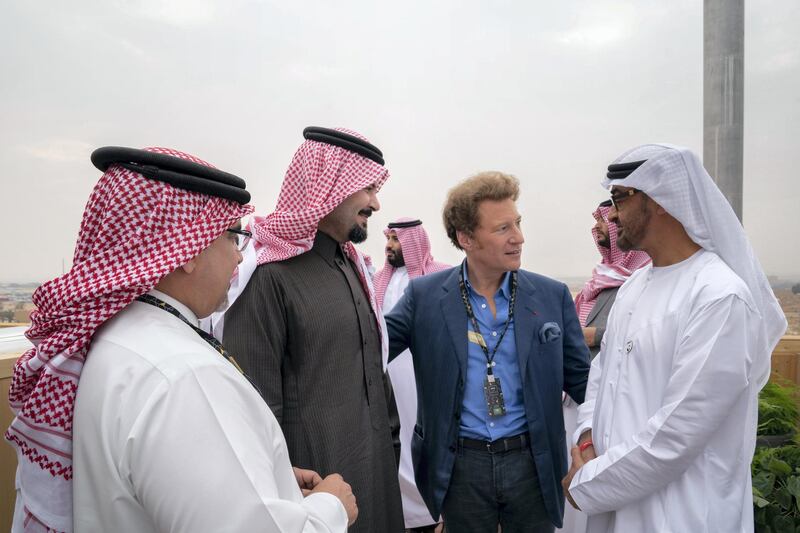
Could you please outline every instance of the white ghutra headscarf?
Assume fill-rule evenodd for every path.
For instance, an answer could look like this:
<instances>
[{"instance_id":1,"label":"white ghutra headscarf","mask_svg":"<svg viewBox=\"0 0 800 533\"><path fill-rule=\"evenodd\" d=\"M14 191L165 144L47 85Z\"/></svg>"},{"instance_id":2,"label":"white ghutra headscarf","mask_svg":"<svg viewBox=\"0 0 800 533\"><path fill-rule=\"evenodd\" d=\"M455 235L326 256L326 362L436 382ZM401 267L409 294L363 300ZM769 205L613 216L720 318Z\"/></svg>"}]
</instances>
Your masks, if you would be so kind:
<instances>
[{"instance_id":1,"label":"white ghutra headscarf","mask_svg":"<svg viewBox=\"0 0 800 533\"><path fill-rule=\"evenodd\" d=\"M625 179L605 180L601 183L606 189L614 185L639 189L644 192L682 224L690 238L704 249L716 253L747 285L762 319L757 334L759 351L755 355L751 378L760 388L769 379L771 354L787 327L786 318L771 288L741 224L727 200L704 168L698 156L686 148L665 144L646 144L632 149L621 155L614 163L623 163L647 160Z\"/></svg>"}]
</instances>

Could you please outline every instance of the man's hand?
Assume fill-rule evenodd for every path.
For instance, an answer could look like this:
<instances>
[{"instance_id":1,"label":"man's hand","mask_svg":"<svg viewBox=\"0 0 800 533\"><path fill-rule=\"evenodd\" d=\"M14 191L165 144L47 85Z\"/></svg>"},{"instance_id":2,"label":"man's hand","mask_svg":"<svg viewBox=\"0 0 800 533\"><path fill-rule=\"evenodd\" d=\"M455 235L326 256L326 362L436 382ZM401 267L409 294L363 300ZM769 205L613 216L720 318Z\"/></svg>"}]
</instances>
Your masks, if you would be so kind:
<instances>
[{"instance_id":1,"label":"man's hand","mask_svg":"<svg viewBox=\"0 0 800 533\"><path fill-rule=\"evenodd\" d=\"M331 474L319 482L310 493L326 492L333 495L340 499L346 511L348 519L348 526L354 523L358 515L358 508L356 502L356 498L352 492L351 486L343 480L342 476L338 474Z\"/></svg>"},{"instance_id":2,"label":"man's hand","mask_svg":"<svg viewBox=\"0 0 800 533\"><path fill-rule=\"evenodd\" d=\"M303 496L307 496L322 480L321 476L315 471L297 468L298 467L292 467L298 484L302 492Z\"/></svg>"},{"instance_id":3,"label":"man's hand","mask_svg":"<svg viewBox=\"0 0 800 533\"><path fill-rule=\"evenodd\" d=\"M591 348L596 346L596 333L597 327L583 327L582 329L586 345Z\"/></svg>"},{"instance_id":4,"label":"man's hand","mask_svg":"<svg viewBox=\"0 0 800 533\"><path fill-rule=\"evenodd\" d=\"M580 453L580 454L584 464L589 462L597 457L595 450L593 446L589 446Z\"/></svg>"},{"instance_id":5,"label":"man's hand","mask_svg":"<svg viewBox=\"0 0 800 533\"><path fill-rule=\"evenodd\" d=\"M585 462L581 456L581 453L578 447L572 447L571 452L572 464L566 476L561 482L565 495L569 502L575 509L580 510L580 509L569 493L569 488L572 480L577 472L585 463Z\"/></svg>"}]
</instances>

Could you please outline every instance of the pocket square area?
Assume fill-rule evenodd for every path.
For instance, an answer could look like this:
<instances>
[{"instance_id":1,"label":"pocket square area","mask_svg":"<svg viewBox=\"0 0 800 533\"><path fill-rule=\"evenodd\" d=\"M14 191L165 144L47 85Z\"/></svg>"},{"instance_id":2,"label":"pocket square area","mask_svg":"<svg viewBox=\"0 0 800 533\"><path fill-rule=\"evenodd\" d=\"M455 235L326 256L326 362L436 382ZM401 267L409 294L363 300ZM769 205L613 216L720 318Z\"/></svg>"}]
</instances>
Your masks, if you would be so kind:
<instances>
[{"instance_id":1,"label":"pocket square area","mask_svg":"<svg viewBox=\"0 0 800 533\"><path fill-rule=\"evenodd\" d=\"M554 322L546 322L541 328L538 335L541 343L547 343L552 342L558 340L561 336L561 330L558 324Z\"/></svg>"}]
</instances>

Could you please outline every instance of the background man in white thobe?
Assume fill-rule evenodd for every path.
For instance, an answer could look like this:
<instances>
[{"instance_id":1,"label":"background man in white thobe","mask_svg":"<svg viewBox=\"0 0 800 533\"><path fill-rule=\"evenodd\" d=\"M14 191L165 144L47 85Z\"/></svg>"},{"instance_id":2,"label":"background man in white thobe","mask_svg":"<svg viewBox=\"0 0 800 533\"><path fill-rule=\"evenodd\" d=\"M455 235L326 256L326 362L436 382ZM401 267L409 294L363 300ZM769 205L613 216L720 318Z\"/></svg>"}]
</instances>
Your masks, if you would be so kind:
<instances>
[{"instance_id":1,"label":"background man in white thobe","mask_svg":"<svg viewBox=\"0 0 800 533\"><path fill-rule=\"evenodd\" d=\"M745 532L754 530L750 469L755 443L758 392L770 373L770 354L786 327L785 319L736 216L697 158L687 149L663 145L644 145L626 152L611 165L604 186L610 186L614 207L609 218L617 224L619 247L647 251L654 262L638 271L621 287L610 316L599 356L593 360L585 403L579 409L577 438L578 446L572 449L573 464L563 483L569 499L588 515L588 532Z\"/></svg>"},{"instance_id":2,"label":"background man in white thobe","mask_svg":"<svg viewBox=\"0 0 800 533\"><path fill-rule=\"evenodd\" d=\"M386 239L386 264L374 277L376 296L384 314L389 313L402 295L411 279L450 268L450 266L433 260L429 237L420 220L402 217L388 225L384 232ZM422 533L434 531L437 520L432 518L416 486L411 453L411 438L417 414L417 395L412 357L409 350L405 350L387 366L394 390L400 421L401 456L399 470L399 478L405 527L414 532Z\"/></svg>"}]
</instances>

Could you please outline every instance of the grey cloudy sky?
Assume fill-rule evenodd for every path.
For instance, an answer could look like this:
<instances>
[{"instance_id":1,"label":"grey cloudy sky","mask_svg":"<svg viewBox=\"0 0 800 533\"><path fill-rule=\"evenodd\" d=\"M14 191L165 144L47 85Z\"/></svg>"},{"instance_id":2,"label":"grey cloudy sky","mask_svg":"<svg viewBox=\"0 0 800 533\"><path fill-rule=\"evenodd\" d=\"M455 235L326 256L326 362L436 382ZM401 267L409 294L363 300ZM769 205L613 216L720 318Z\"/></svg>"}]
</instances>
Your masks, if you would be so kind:
<instances>
[{"instance_id":1,"label":"grey cloudy sky","mask_svg":"<svg viewBox=\"0 0 800 533\"><path fill-rule=\"evenodd\" d=\"M521 1L383 2L157 0L42 2L0 1L0 181L2 235L0 281L42 281L61 273L62 258L69 266L84 204L99 174L87 159L94 148L105 145L166 146L190 152L246 179L259 214L272 211L284 173L306 125L343 126L361 131L383 150L392 176L380 195L383 207L371 220L371 237L362 247L382 264L382 226L398 216L417 216L426 223L437 260L460 261L441 228L440 211L448 187L480 170L497 169L517 175L524 185L519 204L525 229L524 267L552 276L587 276L598 257L590 238L591 210L607 195L598 185L607 164L628 147L647 142L672 142L702 152L702 1ZM746 3L744 225L768 274L799 274L800 178L800 4L795 0L760 0Z\"/></svg>"}]
</instances>

